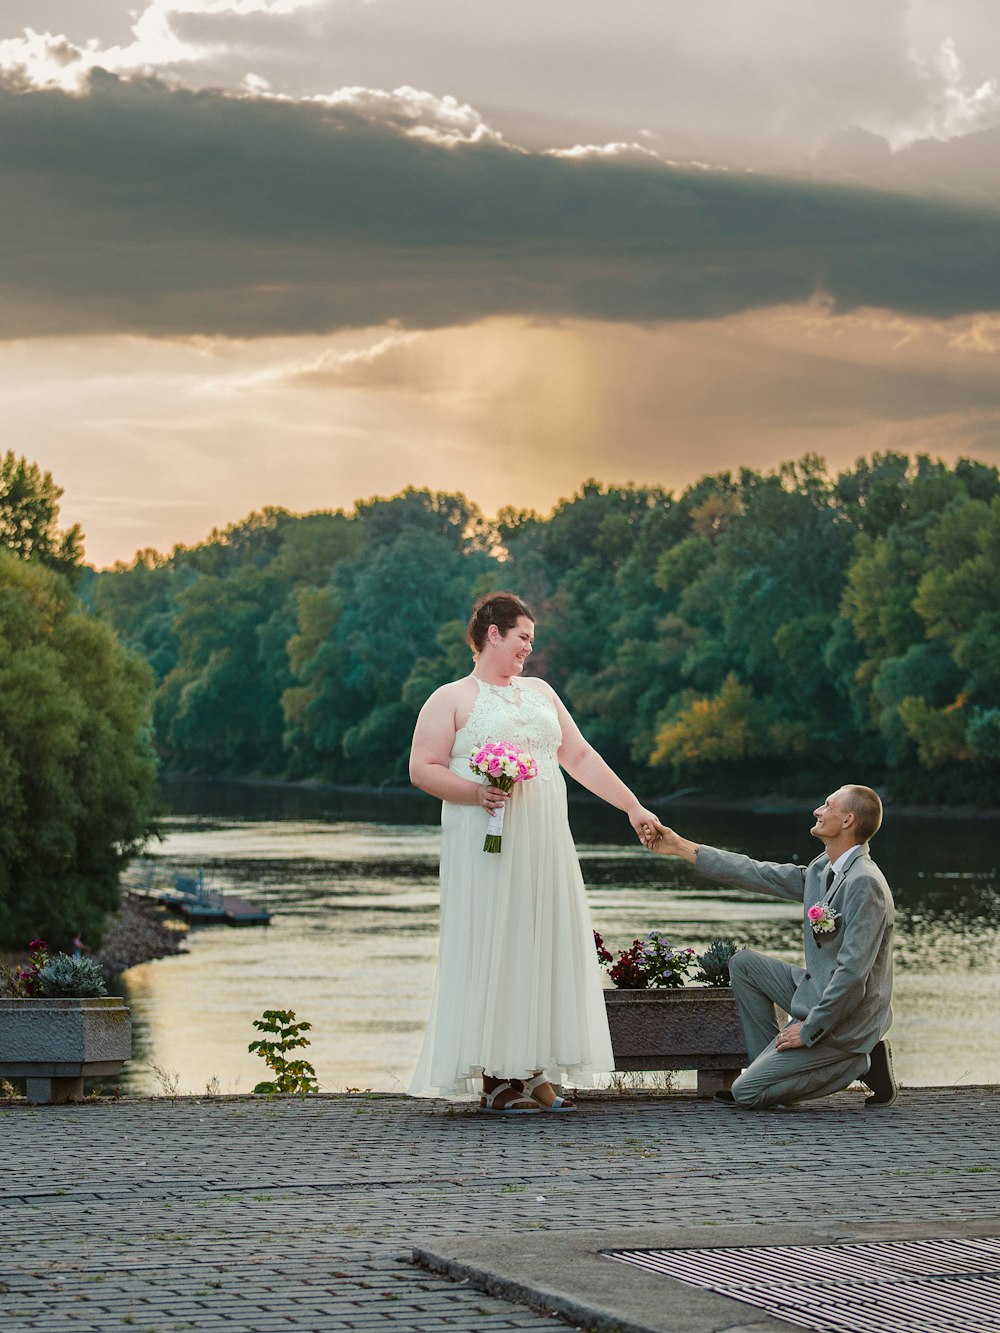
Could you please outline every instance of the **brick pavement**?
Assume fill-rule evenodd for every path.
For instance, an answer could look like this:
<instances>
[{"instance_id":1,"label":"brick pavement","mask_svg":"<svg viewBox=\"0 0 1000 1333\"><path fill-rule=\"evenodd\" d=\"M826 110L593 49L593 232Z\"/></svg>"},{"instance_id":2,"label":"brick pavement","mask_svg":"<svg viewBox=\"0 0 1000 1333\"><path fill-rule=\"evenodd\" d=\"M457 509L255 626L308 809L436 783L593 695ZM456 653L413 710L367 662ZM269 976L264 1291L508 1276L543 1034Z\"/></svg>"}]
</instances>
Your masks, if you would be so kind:
<instances>
[{"instance_id":1,"label":"brick pavement","mask_svg":"<svg viewBox=\"0 0 1000 1333\"><path fill-rule=\"evenodd\" d=\"M248 1098L125 1099L59 1107L0 1104L0 1326L5 1330L142 1331L388 1330L392 1331L558 1330L559 1321L412 1267L409 1252L438 1238L606 1228L610 1245L652 1222L688 1225L777 1224L807 1212L847 1223L879 1220L960 1222L1000 1213L998 1089L908 1089L892 1109L866 1112L856 1091L788 1111L747 1114L690 1096L586 1098L578 1116L499 1121L440 1103L361 1095L268 1101Z\"/></svg>"}]
</instances>

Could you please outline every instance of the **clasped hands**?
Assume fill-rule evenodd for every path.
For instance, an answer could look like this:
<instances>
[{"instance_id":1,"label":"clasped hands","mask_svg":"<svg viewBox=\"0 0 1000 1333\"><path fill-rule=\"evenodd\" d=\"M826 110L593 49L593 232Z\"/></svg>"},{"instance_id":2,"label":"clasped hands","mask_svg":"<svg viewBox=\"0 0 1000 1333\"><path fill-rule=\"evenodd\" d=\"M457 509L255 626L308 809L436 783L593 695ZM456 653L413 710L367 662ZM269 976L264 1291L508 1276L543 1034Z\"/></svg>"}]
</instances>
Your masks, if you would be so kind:
<instances>
[{"instance_id":1,"label":"clasped hands","mask_svg":"<svg viewBox=\"0 0 1000 1333\"><path fill-rule=\"evenodd\" d=\"M649 815L636 829L639 839L646 848L661 855L681 857L693 863L696 858L698 844L689 841L664 824L654 815Z\"/></svg>"},{"instance_id":2,"label":"clasped hands","mask_svg":"<svg viewBox=\"0 0 1000 1333\"><path fill-rule=\"evenodd\" d=\"M661 823L657 817L644 812L645 817L637 831L640 840L647 849L666 855L677 854L671 847L671 840L677 838L676 834L669 828Z\"/></svg>"}]
</instances>

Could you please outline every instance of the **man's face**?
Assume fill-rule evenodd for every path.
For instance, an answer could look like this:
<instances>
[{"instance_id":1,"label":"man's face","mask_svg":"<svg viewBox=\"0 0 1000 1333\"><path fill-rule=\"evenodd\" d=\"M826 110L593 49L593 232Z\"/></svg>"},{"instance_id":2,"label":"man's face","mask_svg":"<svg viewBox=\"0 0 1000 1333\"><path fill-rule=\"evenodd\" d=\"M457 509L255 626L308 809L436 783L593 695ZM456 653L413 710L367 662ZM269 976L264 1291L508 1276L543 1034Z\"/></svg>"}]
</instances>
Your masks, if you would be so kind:
<instances>
[{"instance_id":1,"label":"man's face","mask_svg":"<svg viewBox=\"0 0 1000 1333\"><path fill-rule=\"evenodd\" d=\"M846 825L845 821L849 813L845 808L843 802L844 794L843 789L839 789L826 798L825 802L814 811L815 823L810 833L824 842L834 840L843 832Z\"/></svg>"}]
</instances>

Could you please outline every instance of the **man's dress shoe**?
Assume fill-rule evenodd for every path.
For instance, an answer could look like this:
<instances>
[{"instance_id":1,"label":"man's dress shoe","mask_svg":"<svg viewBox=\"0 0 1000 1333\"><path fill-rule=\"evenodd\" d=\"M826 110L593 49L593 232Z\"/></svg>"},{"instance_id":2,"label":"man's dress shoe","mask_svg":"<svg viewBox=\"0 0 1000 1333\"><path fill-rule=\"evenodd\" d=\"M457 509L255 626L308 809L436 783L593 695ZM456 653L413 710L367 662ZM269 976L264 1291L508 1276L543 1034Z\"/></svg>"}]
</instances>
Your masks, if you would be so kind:
<instances>
[{"instance_id":1,"label":"man's dress shoe","mask_svg":"<svg viewBox=\"0 0 1000 1333\"><path fill-rule=\"evenodd\" d=\"M891 1053L888 1042L883 1039L878 1042L870 1055L870 1069L860 1077L860 1081L872 1091L873 1095L866 1099L866 1106L891 1106L898 1097L898 1085L894 1076Z\"/></svg>"},{"instance_id":2,"label":"man's dress shoe","mask_svg":"<svg viewBox=\"0 0 1000 1333\"><path fill-rule=\"evenodd\" d=\"M730 1090L726 1089L715 1091L714 1100L728 1104L735 1104L735 1096Z\"/></svg>"}]
</instances>

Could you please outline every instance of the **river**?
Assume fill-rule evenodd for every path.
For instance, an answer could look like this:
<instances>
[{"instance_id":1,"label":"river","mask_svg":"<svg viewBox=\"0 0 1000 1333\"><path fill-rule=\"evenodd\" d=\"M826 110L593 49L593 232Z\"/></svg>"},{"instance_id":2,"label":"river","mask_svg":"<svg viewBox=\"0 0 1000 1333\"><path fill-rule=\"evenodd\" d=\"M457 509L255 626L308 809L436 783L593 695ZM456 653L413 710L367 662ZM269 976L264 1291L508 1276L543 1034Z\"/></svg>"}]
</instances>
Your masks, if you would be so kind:
<instances>
[{"instance_id":1,"label":"river","mask_svg":"<svg viewBox=\"0 0 1000 1333\"><path fill-rule=\"evenodd\" d=\"M193 781L166 784L166 839L151 850L172 872L204 867L207 885L267 905L274 917L268 927L203 926L191 931L186 953L137 966L124 975L123 987L134 1012L135 1052L122 1083L131 1092L248 1092L267 1072L246 1046L258 1036L251 1023L266 1009L291 1009L312 1024L307 1052L324 1090L402 1091L409 1081L428 1007L436 948L437 912L438 803L415 793L366 793ZM895 1021L891 1035L898 1077L905 1085L1000 1083L1000 887L995 826L986 820L895 814L890 810L872 849L893 887L897 905ZM634 843L623 815L583 798L571 802L571 815L595 926L615 950L656 928L676 944L703 948L718 935L798 961L801 949L801 907L707 884L683 862L652 856ZM808 807L726 811L672 803L660 812L686 836L765 859L807 861L816 853ZM691 1086L694 1076L680 1075L678 1086Z\"/></svg>"}]
</instances>

